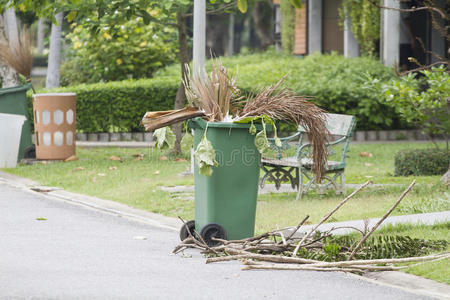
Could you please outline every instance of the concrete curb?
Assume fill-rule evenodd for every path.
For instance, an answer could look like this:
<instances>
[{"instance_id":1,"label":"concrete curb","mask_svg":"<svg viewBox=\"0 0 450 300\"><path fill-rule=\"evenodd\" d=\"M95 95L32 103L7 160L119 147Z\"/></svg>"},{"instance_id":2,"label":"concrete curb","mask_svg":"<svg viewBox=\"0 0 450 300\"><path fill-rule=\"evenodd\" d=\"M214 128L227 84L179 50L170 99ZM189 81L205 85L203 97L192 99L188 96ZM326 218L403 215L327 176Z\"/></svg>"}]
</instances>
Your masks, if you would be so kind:
<instances>
[{"instance_id":1,"label":"concrete curb","mask_svg":"<svg viewBox=\"0 0 450 300\"><path fill-rule=\"evenodd\" d=\"M399 288L405 291L417 294L433 297L440 299L450 299L450 286L446 284L437 282L435 281L410 274L396 271L385 271L381 272L370 272L362 276L364 279L374 283L396 288Z\"/></svg>"},{"instance_id":2,"label":"concrete curb","mask_svg":"<svg viewBox=\"0 0 450 300\"><path fill-rule=\"evenodd\" d=\"M46 192L37 192L32 190L32 188L38 186L37 182L0 171L0 181L8 185L13 186L32 193L37 193L57 200L69 202L78 205L105 212L114 215L141 222L162 228L178 231L182 224L181 221L175 218L169 217L146 211L134 208L114 201L101 199L96 197L88 196L67 191L61 189L49 188L50 191Z\"/></svg>"}]
</instances>

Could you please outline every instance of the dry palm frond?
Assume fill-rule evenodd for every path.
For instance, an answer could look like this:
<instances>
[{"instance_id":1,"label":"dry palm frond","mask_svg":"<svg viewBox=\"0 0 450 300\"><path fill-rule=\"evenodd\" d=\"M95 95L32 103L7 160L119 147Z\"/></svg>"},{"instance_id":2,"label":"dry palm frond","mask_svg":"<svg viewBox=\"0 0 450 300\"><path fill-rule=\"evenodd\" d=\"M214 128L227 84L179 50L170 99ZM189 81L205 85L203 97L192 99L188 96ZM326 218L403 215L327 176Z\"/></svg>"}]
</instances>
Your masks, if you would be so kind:
<instances>
[{"instance_id":1,"label":"dry palm frond","mask_svg":"<svg viewBox=\"0 0 450 300\"><path fill-rule=\"evenodd\" d=\"M285 75L277 84L264 89L260 92L251 100L247 101L240 115L240 119L250 116L257 116L266 115L275 120L281 120L294 123L303 126L308 132L308 136L313 146L313 162L314 160L313 170L316 176L316 181L320 181L324 174L327 158L326 143L329 137L329 133L325 124L325 115L323 110L314 104L308 101L311 98L296 95L292 92L284 88L279 88L286 77Z\"/></svg>"},{"instance_id":2,"label":"dry palm frond","mask_svg":"<svg viewBox=\"0 0 450 300\"><path fill-rule=\"evenodd\" d=\"M236 80L228 75L227 69L221 64L220 60L218 60L212 64L212 70L210 74L204 78L200 78L199 76L191 76L183 82L185 87L185 92L190 106L194 106L204 110L209 122L210 121L222 121L229 113L231 107L235 101L239 100L239 90L235 87Z\"/></svg>"},{"instance_id":3,"label":"dry palm frond","mask_svg":"<svg viewBox=\"0 0 450 300\"><path fill-rule=\"evenodd\" d=\"M0 60L5 61L8 65L14 69L19 73L28 79L30 78L31 74L33 58L32 51L31 42L31 38L29 33L25 26L24 26L22 30L17 44L10 45L9 43L0 43Z\"/></svg>"}]
</instances>

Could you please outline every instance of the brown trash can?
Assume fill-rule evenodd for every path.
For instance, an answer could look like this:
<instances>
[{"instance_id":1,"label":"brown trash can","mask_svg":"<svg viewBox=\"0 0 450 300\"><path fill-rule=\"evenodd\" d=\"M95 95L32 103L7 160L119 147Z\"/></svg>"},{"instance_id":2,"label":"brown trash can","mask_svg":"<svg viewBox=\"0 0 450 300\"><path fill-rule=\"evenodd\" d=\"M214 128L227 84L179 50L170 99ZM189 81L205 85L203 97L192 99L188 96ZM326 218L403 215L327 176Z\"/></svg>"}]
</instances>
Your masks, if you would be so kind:
<instances>
[{"instance_id":1,"label":"brown trash can","mask_svg":"<svg viewBox=\"0 0 450 300\"><path fill-rule=\"evenodd\" d=\"M75 140L76 141L76 93L49 93L47 94L37 94L33 95L33 104L34 124L36 140L36 158L43 160L62 160L76 154Z\"/></svg>"}]
</instances>

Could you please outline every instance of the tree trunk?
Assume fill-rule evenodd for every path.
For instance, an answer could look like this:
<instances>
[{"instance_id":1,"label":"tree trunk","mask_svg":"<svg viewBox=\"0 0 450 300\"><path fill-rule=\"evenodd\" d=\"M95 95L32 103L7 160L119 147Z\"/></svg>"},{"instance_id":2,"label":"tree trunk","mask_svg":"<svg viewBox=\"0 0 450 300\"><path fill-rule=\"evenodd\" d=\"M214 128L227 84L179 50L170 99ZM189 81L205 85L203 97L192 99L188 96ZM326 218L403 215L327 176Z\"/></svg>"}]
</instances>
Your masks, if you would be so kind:
<instances>
[{"instance_id":1,"label":"tree trunk","mask_svg":"<svg viewBox=\"0 0 450 300\"><path fill-rule=\"evenodd\" d=\"M52 24L50 42L50 48L48 60L48 65L46 81L46 87L47 89L59 87L60 83L60 73L61 49L61 32L63 17L63 12L59 12L61 13L56 14L55 18L58 24Z\"/></svg>"},{"instance_id":2,"label":"tree trunk","mask_svg":"<svg viewBox=\"0 0 450 300\"><path fill-rule=\"evenodd\" d=\"M19 42L19 37L17 20L15 12L13 8L10 8L6 10L4 14L5 22L6 36L12 48L17 46Z\"/></svg>"},{"instance_id":3,"label":"tree trunk","mask_svg":"<svg viewBox=\"0 0 450 300\"><path fill-rule=\"evenodd\" d=\"M6 88L8 87L12 87L20 85L20 82L19 77L16 71L7 64L5 63L7 62L0 61L0 73L1 83L0 87ZM3 19L1 15L0 16L0 43L8 43L6 36Z\"/></svg>"},{"instance_id":4,"label":"tree trunk","mask_svg":"<svg viewBox=\"0 0 450 300\"><path fill-rule=\"evenodd\" d=\"M272 33L272 22L267 20L272 20L272 4L268 1L256 1L254 7L252 11L252 16L255 26L255 31L260 41L262 49L268 49L266 48L274 43Z\"/></svg>"},{"instance_id":5,"label":"tree trunk","mask_svg":"<svg viewBox=\"0 0 450 300\"><path fill-rule=\"evenodd\" d=\"M43 53L44 43L44 38L45 24L45 20L44 18L40 18L38 22L37 33L37 52L38 54L42 54Z\"/></svg>"},{"instance_id":6,"label":"tree trunk","mask_svg":"<svg viewBox=\"0 0 450 300\"><path fill-rule=\"evenodd\" d=\"M189 75L186 66L189 62L189 51L186 31L185 18L181 12L177 12L177 17L179 49L179 56L181 67L181 73L184 81ZM177 92L174 107L175 110L185 107L186 99L184 87L183 82L181 82ZM180 145L182 134L182 123L172 125L172 127L176 137L174 152L178 154L181 153L181 143Z\"/></svg>"}]
</instances>

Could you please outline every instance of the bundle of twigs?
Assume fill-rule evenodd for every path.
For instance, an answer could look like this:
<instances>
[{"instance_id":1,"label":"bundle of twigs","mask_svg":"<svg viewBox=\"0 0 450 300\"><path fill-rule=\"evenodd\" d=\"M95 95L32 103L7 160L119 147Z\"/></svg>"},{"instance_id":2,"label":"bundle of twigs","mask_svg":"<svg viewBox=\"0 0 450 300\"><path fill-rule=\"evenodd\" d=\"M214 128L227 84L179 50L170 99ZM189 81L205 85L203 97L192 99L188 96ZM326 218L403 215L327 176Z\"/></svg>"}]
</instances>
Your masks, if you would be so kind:
<instances>
[{"instance_id":1,"label":"bundle of twigs","mask_svg":"<svg viewBox=\"0 0 450 300\"><path fill-rule=\"evenodd\" d=\"M20 34L19 39L17 44L4 43L0 43L0 60L4 61L17 72L24 76L28 80L30 79L32 67L33 59L31 43L31 37L26 27L24 26Z\"/></svg>"},{"instance_id":2,"label":"bundle of twigs","mask_svg":"<svg viewBox=\"0 0 450 300\"><path fill-rule=\"evenodd\" d=\"M306 97L297 95L285 88L279 88L285 79L285 75L278 83L262 90L252 99L247 101L242 111L239 116L239 120L250 116L255 116L266 115L275 120L280 120L303 126L308 132L308 136L313 146L313 165L312 169L316 176L316 181L320 182L324 174L324 169L327 159L326 142L329 137L329 133L325 125L325 112L320 108L311 102L311 97Z\"/></svg>"},{"instance_id":3,"label":"bundle of twigs","mask_svg":"<svg viewBox=\"0 0 450 300\"><path fill-rule=\"evenodd\" d=\"M230 112L231 107L240 99L240 93L236 85L236 80L234 77L230 77L226 68L222 64L220 60L216 60L216 62L212 64L212 69L211 73L203 78L200 76L190 76L184 81L186 97L190 106L197 107L204 111L208 121L216 122L223 121Z\"/></svg>"},{"instance_id":4,"label":"bundle of twigs","mask_svg":"<svg viewBox=\"0 0 450 300\"><path fill-rule=\"evenodd\" d=\"M324 243L327 238L332 236L333 231L340 228L335 228L323 233L317 233L318 227L351 198L371 182L367 182L341 202L338 206L329 213L315 226L300 238L296 234L307 220L308 215L294 228L286 228L264 233L258 236L237 240L229 240L215 239L218 245L214 246L207 245L196 231L190 233L190 237L186 239L175 248L172 253L178 253L188 248L200 249L203 253L208 255L206 263L240 260L244 264L243 270L258 269L299 270L332 271L340 271L358 273L363 273L367 271L379 271L398 270L407 266L395 266L394 264L415 262L420 263L427 261L435 261L450 258L450 252L418 257L372 259L368 260L361 259L353 260L354 254L366 251L362 246L367 239L395 208L415 184L414 182L406 189L392 207L370 231L361 232L362 238L359 243L348 248L340 250L346 259L338 259L341 261L323 261L299 256L298 252L300 248L303 255L320 251L324 247Z\"/></svg>"}]
</instances>

